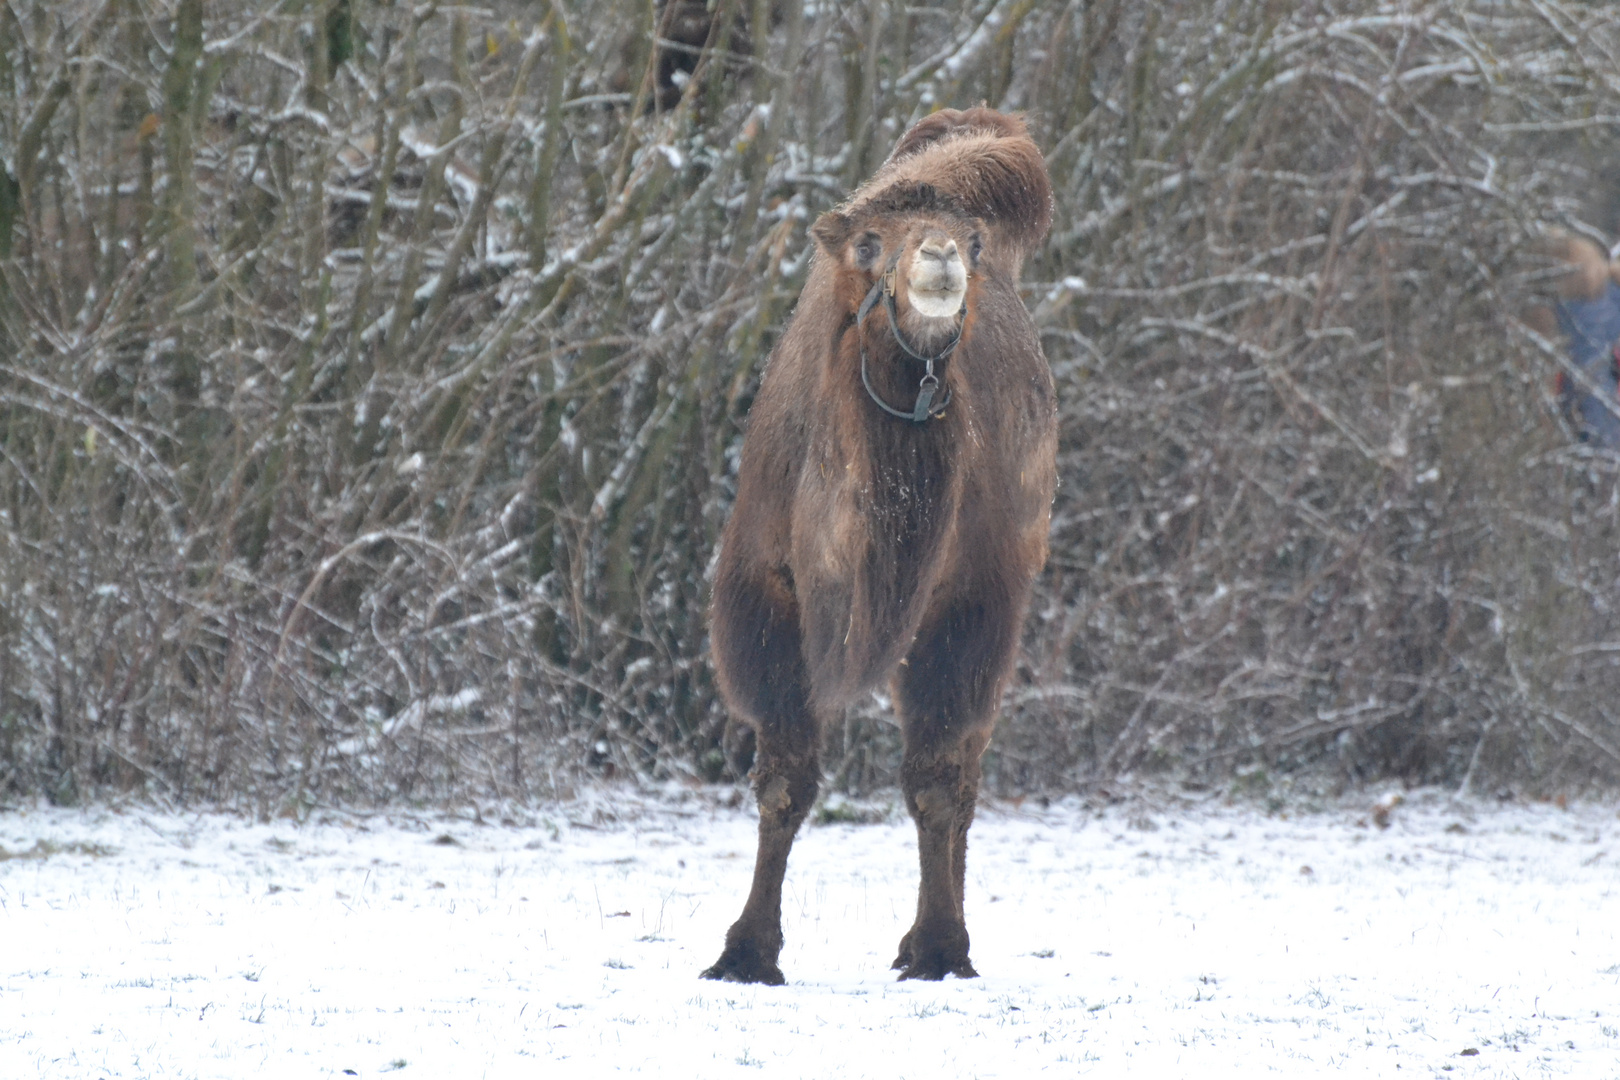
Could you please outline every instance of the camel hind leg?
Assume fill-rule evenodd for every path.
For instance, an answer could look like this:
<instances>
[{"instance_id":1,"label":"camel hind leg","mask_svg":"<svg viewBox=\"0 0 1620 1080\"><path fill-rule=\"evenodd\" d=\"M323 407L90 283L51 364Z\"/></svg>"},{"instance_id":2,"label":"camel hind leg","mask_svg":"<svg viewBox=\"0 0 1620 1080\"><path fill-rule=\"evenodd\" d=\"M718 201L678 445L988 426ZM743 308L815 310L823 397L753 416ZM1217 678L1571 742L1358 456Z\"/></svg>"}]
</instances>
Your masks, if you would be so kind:
<instances>
[{"instance_id":1,"label":"camel hind leg","mask_svg":"<svg viewBox=\"0 0 1620 1080\"><path fill-rule=\"evenodd\" d=\"M716 618L713 637L725 695L735 714L745 717L756 732L756 753L752 777L759 810L758 849L751 888L740 918L729 928L721 957L702 973L702 978L779 985L785 981L777 961L783 944L780 913L782 885L794 837L816 798L820 780L818 755L819 725L809 706L806 675L800 650L797 611L790 594L779 582L774 589L751 590L723 577L717 584Z\"/></svg>"},{"instance_id":2,"label":"camel hind leg","mask_svg":"<svg viewBox=\"0 0 1620 1080\"><path fill-rule=\"evenodd\" d=\"M894 681L905 746L901 772L901 786L917 828L920 875L916 921L903 938L893 967L901 971L900 979L940 979L949 974L974 978L964 907L966 841L975 813L981 773L980 761L992 733L999 690L1015 653L1021 611L1014 604L1001 611L964 597L927 622Z\"/></svg>"}]
</instances>

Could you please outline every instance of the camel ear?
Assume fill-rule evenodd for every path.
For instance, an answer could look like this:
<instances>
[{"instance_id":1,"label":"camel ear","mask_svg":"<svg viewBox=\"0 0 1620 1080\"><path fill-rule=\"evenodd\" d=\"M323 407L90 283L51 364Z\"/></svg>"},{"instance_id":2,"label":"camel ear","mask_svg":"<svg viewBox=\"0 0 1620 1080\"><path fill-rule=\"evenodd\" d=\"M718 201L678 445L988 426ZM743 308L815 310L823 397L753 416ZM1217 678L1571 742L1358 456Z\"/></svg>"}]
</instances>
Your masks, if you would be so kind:
<instances>
[{"instance_id":1,"label":"camel ear","mask_svg":"<svg viewBox=\"0 0 1620 1080\"><path fill-rule=\"evenodd\" d=\"M848 216L837 211L828 211L819 217L810 230L812 235L828 254L836 257L841 255L849 239L852 229L852 222Z\"/></svg>"}]
</instances>

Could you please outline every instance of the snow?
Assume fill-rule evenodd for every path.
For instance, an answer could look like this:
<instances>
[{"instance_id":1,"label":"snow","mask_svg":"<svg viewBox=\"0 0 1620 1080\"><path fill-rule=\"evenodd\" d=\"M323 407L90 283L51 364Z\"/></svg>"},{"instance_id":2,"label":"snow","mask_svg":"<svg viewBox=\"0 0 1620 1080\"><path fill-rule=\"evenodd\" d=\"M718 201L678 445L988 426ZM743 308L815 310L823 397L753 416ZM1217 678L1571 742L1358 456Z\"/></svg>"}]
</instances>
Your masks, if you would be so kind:
<instances>
[{"instance_id":1,"label":"snow","mask_svg":"<svg viewBox=\"0 0 1620 1080\"><path fill-rule=\"evenodd\" d=\"M784 900L786 988L701 982L746 891L753 853L753 811L723 805L724 789L642 796L602 791L515 820L325 815L303 825L127 808L0 811L0 1077L197 1077L286 1076L561 1077L643 1074L682 1077L1367 1076L1620 1077L1620 822L1612 805L1462 803L1436 791L1410 795L1376 828L1372 796L1281 814L1209 797L1136 795L1118 805L988 805L970 835L967 908L978 980L896 984L887 965L914 909L915 836L902 811L889 807L881 823L807 826L793 854Z\"/></svg>"}]
</instances>

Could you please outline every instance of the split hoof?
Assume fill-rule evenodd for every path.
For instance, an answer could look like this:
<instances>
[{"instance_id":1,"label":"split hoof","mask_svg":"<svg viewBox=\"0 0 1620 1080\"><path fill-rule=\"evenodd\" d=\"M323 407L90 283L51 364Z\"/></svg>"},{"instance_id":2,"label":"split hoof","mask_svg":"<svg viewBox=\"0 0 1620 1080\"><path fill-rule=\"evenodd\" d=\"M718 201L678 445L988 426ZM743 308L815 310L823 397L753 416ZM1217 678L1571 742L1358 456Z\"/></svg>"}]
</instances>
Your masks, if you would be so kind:
<instances>
[{"instance_id":1,"label":"split hoof","mask_svg":"<svg viewBox=\"0 0 1620 1080\"><path fill-rule=\"evenodd\" d=\"M751 942L738 942L727 946L715 964L701 972L702 978L711 980L761 984L777 986L785 984L785 978L774 959L767 959Z\"/></svg>"},{"instance_id":2,"label":"split hoof","mask_svg":"<svg viewBox=\"0 0 1620 1080\"><path fill-rule=\"evenodd\" d=\"M939 954L912 959L902 966L897 958L895 967L902 969L897 981L917 979L932 981L940 981L948 974L963 978L975 978L979 975L965 956L951 959Z\"/></svg>"},{"instance_id":3,"label":"split hoof","mask_svg":"<svg viewBox=\"0 0 1620 1080\"><path fill-rule=\"evenodd\" d=\"M897 956L890 969L900 971L899 980L920 979L939 982L948 974L963 978L974 978L978 976L969 959L965 932L947 933L939 936L930 944L919 948L914 945L914 940L918 935L915 928L903 937Z\"/></svg>"}]
</instances>

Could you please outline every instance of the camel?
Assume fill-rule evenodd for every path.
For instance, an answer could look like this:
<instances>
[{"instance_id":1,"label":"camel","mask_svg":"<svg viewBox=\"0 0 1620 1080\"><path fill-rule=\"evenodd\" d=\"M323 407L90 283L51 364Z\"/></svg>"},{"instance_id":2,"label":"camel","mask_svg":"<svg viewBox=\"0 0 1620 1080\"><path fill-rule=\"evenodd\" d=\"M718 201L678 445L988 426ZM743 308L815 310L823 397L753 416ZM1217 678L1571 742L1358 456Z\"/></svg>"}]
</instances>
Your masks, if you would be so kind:
<instances>
[{"instance_id":1,"label":"camel","mask_svg":"<svg viewBox=\"0 0 1620 1080\"><path fill-rule=\"evenodd\" d=\"M1001 690L1014 662L1032 585L1047 556L1057 436L1054 384L1031 319L1016 290L1022 264L1051 226L1051 188L1043 159L1020 118L981 108L939 111L912 126L872 178L812 225L815 249L806 287L763 376L744 441L735 507L723 533L714 581L711 642L718 684L732 715L755 731L759 844L750 894L707 978L781 985L781 891L790 847L819 790L819 735L856 698L889 682L904 740L900 785L918 834L921 876L916 917L893 962L902 979L975 976L963 910L966 842Z\"/></svg>"}]
</instances>

